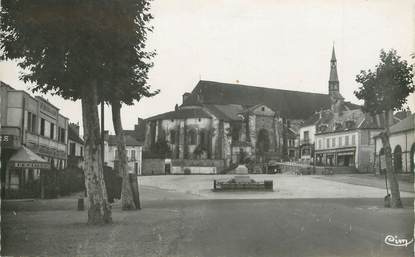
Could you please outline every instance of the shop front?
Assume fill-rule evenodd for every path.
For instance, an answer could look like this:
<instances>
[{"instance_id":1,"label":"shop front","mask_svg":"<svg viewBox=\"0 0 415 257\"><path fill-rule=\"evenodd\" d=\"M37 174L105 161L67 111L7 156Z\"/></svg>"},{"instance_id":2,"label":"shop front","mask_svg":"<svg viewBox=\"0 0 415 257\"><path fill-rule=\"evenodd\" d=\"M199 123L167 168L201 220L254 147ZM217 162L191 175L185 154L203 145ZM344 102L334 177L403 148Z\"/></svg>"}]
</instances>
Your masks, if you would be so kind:
<instances>
[{"instance_id":1,"label":"shop front","mask_svg":"<svg viewBox=\"0 0 415 257\"><path fill-rule=\"evenodd\" d=\"M51 164L24 146L21 146L10 158L7 162L4 179L4 190L5 188L4 197L7 198L16 198L35 197L42 194L42 181L38 181L41 176L41 170L48 170L51 168Z\"/></svg>"},{"instance_id":2,"label":"shop front","mask_svg":"<svg viewBox=\"0 0 415 257\"><path fill-rule=\"evenodd\" d=\"M350 151L338 152L337 155L337 166L352 167L356 166L355 165L355 151L352 151L348 150Z\"/></svg>"},{"instance_id":3,"label":"shop front","mask_svg":"<svg viewBox=\"0 0 415 257\"><path fill-rule=\"evenodd\" d=\"M316 151L315 155L316 161L316 165L319 166L327 166L348 167L354 167L355 165L355 148L353 147L354 148L350 148L344 149L346 148L332 150L322 151Z\"/></svg>"}]
</instances>

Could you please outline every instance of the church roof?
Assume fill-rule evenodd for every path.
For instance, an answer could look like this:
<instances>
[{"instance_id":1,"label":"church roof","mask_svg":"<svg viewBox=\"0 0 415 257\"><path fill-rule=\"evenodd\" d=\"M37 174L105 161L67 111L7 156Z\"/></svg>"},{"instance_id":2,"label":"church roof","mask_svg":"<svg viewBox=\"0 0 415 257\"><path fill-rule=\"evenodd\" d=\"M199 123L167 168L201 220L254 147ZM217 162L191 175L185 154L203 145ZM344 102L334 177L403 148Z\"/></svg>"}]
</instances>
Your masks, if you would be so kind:
<instances>
[{"instance_id":1,"label":"church roof","mask_svg":"<svg viewBox=\"0 0 415 257\"><path fill-rule=\"evenodd\" d=\"M197 108L181 108L177 110L164 113L155 116L149 117L151 118L146 119L147 121L158 120L175 119L196 118L211 118L211 114L210 116L205 110L199 107Z\"/></svg>"},{"instance_id":2,"label":"church roof","mask_svg":"<svg viewBox=\"0 0 415 257\"><path fill-rule=\"evenodd\" d=\"M230 104L226 105L212 105L208 104L203 106L206 108L214 115L219 119L227 121L241 120L241 117L238 115L244 110L243 106L239 105Z\"/></svg>"},{"instance_id":3,"label":"church roof","mask_svg":"<svg viewBox=\"0 0 415 257\"><path fill-rule=\"evenodd\" d=\"M330 107L330 99L328 94L310 93L304 92L278 89L225 83L201 80L193 90L191 94L184 102L182 106L188 106L201 104L220 105L227 105L229 104L240 105L246 108L259 104L263 104L269 107L274 111L285 117L292 119L306 119L317 110L326 109Z\"/></svg>"}]
</instances>

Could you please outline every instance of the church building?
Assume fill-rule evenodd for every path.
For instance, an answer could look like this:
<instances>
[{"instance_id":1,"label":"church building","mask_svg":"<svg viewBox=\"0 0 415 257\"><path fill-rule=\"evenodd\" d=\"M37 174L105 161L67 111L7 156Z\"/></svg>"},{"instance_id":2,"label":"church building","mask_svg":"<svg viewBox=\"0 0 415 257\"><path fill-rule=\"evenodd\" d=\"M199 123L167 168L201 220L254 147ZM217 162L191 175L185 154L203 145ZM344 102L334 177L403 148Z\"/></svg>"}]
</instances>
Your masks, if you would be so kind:
<instances>
[{"instance_id":1,"label":"church building","mask_svg":"<svg viewBox=\"0 0 415 257\"><path fill-rule=\"evenodd\" d=\"M337 72L333 76L333 82L329 84L329 94L321 94L228 83L200 80L191 92L184 93L181 106L176 106L175 110L151 117L146 120L146 126L144 152L156 152L168 148L168 153L164 155L174 162L182 159L181 163L191 162L193 166L203 165L213 159L218 172L236 165L249 156L259 162L266 163L271 160L288 160L290 143L302 122L320 110L329 109L338 102L343 100L339 92L339 83L334 80L337 76Z\"/></svg>"}]
</instances>

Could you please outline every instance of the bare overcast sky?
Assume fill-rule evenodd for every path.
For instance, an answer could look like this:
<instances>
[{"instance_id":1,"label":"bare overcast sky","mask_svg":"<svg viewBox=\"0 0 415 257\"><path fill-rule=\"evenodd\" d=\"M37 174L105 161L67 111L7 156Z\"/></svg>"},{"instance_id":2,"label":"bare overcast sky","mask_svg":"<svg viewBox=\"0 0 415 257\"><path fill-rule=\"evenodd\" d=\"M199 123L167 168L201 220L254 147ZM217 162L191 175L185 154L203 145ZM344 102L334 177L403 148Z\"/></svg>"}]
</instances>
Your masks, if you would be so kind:
<instances>
[{"instance_id":1,"label":"bare overcast sky","mask_svg":"<svg viewBox=\"0 0 415 257\"><path fill-rule=\"evenodd\" d=\"M359 87L354 78L360 70L372 68L379 62L379 52L382 48L386 49L395 48L402 57L411 62L410 54L415 52L415 0L373 0L369 1L355 0L315 0L311 1L269 0L155 0L152 5L154 33L149 36L148 47L157 51L157 56L154 60L155 65L150 74L150 85L162 91L158 96L142 101L138 104L123 108L122 112L124 129L132 129L138 117L146 117L172 110L176 103L180 104L183 93L192 89L200 79L234 83L237 79L243 84L301 91L324 93L328 92L329 63L332 45L335 42L341 93L348 101L357 102L352 92ZM14 62L0 63L0 79L18 89L25 89L29 86L18 80L18 70ZM82 121L80 103L65 101L58 97L46 96L73 122ZM106 108L106 128L112 131L111 112ZM413 112L415 103L413 94L409 99Z\"/></svg>"}]
</instances>

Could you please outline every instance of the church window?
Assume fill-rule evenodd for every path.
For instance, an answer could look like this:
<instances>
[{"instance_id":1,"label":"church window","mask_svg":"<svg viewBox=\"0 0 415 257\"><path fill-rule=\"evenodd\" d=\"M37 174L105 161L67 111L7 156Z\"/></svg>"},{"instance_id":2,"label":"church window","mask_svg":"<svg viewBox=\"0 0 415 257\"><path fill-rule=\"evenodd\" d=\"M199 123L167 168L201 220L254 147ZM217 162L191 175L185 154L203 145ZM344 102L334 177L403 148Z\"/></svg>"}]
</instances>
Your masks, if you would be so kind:
<instances>
[{"instance_id":1,"label":"church window","mask_svg":"<svg viewBox=\"0 0 415 257\"><path fill-rule=\"evenodd\" d=\"M170 133L170 142L171 144L175 144L176 140L176 131L175 130L171 130Z\"/></svg>"},{"instance_id":2,"label":"church window","mask_svg":"<svg viewBox=\"0 0 415 257\"><path fill-rule=\"evenodd\" d=\"M189 131L188 140L188 144L191 145L195 145L196 143L196 132L194 130L190 130L192 131Z\"/></svg>"}]
</instances>

